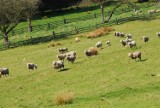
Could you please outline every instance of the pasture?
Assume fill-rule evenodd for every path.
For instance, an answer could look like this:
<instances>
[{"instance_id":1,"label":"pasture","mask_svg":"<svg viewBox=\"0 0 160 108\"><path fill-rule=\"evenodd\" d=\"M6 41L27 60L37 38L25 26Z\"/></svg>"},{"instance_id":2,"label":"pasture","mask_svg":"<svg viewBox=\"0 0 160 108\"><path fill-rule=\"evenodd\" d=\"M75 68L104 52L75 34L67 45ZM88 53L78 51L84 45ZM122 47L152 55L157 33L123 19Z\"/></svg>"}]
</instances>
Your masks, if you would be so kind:
<instances>
[{"instance_id":1,"label":"pasture","mask_svg":"<svg viewBox=\"0 0 160 108\"><path fill-rule=\"evenodd\" d=\"M49 43L41 43L33 45L24 46L0 52L0 67L8 67L10 70L10 75L7 77L0 77L0 107L5 108L15 108L19 107L26 108L30 107L35 108L43 107L56 108L136 108L151 108L149 107L159 108L160 104L160 89L159 85L160 81L160 68L159 64L160 44L160 38L156 37L156 32L160 32L160 19L154 19L156 20L142 21L135 21L126 23L121 25L111 26L117 31L132 34L133 38L137 43L137 49L131 49L127 47L123 47L120 42L121 37L115 37L113 34L114 31L107 35L92 39L87 39L86 37L87 33L80 34L64 38L60 40L55 40L54 43L59 43L63 44L58 46L52 47L48 47ZM52 61L57 60L56 56L58 53L57 49L62 47L67 47L71 51L76 51L77 57L74 64L64 61L65 69L64 71L55 70L52 66ZM74 98L72 104L60 105L56 105L55 100L56 95L65 92L70 92L74 94ZM103 48L99 50L99 54L95 56L89 58L84 55L84 51L90 47L94 46L97 41L102 41L103 45ZM142 61L138 62L129 58L127 53L136 51L142 51ZM38 69L32 71L27 69L26 65L28 62L32 62L38 64ZM144 43L141 39L144 35L148 36L150 39L148 43ZM75 36L80 38L80 42L74 43ZM108 40L110 40L112 46L108 46L104 43Z\"/></svg>"}]
</instances>

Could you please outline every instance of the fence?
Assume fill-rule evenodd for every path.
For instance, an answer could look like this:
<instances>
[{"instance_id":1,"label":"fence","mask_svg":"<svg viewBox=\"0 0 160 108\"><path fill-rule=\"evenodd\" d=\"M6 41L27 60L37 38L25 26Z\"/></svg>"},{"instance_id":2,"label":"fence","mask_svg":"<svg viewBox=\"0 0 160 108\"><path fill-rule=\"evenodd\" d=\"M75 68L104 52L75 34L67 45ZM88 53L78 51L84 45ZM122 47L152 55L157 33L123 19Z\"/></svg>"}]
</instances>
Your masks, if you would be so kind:
<instances>
[{"instance_id":1,"label":"fence","mask_svg":"<svg viewBox=\"0 0 160 108\"><path fill-rule=\"evenodd\" d=\"M92 14L88 14L90 15L83 16L76 18L71 18L69 19L65 18L61 20L57 21L49 22L45 24L38 25L32 26L32 31L34 32L39 31L45 29L53 29L59 26L63 26L62 25L71 23L75 22L88 20L100 17L100 13L94 13ZM26 27L22 27L24 28L15 29L10 32L9 35L13 36L15 35L24 34L22 33L28 32L28 28ZM114 14L116 15L120 15L120 14L129 12L133 11L133 8L129 6L128 7L120 8L119 10L115 10ZM146 4L144 5L139 6L136 8L142 8L140 7L146 8L149 6ZM105 14L105 16L109 16L107 15L111 12L109 11Z\"/></svg>"}]
</instances>

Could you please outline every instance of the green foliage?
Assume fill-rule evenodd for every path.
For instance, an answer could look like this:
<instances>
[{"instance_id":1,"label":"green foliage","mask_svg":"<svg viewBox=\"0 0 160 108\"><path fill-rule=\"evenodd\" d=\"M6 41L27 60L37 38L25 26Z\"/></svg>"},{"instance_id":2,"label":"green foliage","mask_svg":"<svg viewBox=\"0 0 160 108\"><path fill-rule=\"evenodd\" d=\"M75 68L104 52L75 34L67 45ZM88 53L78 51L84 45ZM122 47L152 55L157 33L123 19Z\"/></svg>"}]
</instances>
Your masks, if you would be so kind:
<instances>
[{"instance_id":1,"label":"green foliage","mask_svg":"<svg viewBox=\"0 0 160 108\"><path fill-rule=\"evenodd\" d=\"M93 39L88 39L85 37L87 33L74 36L59 40L55 40L56 43L64 43L60 46L48 47L49 42L30 46L21 47L4 51L1 51L0 56L1 58L0 63L1 67L8 67L10 70L10 76L0 78L0 94L1 92L0 98L1 102L0 106L5 108L30 107L35 108L39 107L62 108L62 107L69 108L92 108L96 107L107 108L141 108L160 107L160 98L159 75L160 77L159 69L159 60L158 60L160 51L159 47L160 41L156 34L160 29L160 19L145 21L137 21L126 23L121 25L113 26L115 30L120 32L129 33L133 35L133 39L137 42L137 49L131 49L123 47L120 42L120 38L113 36L113 31L111 34L101 37ZM65 60L65 70L63 71L54 70L52 66L52 61L57 60L56 55L58 54L57 49L63 47L69 48L69 52L73 50L77 52L77 58L74 64L69 63ZM71 92L75 93L75 97L73 103L65 105L61 105L57 106L55 103L54 98L59 92ZM84 51L90 47L94 46L97 41L103 41L103 48L99 51L99 55L88 58L84 55ZM137 51L138 50L142 52L142 62L137 62L131 59L127 56L129 52ZM38 69L32 71L27 69L26 64L28 62L32 62L38 64ZM150 39L148 43L144 43L141 39L144 35L148 36ZM79 37L81 41L77 43L73 41L75 37ZM108 40L110 40L112 46L108 46L104 43ZM36 35L41 35L41 31L40 33Z\"/></svg>"}]
</instances>

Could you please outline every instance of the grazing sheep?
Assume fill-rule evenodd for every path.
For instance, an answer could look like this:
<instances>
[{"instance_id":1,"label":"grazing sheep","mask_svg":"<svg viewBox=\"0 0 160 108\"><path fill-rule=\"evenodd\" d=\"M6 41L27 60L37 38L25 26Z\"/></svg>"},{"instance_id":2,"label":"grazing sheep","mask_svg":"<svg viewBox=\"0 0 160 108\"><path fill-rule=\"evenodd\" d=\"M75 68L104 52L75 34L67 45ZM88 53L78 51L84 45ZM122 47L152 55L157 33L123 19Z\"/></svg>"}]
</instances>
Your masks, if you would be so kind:
<instances>
[{"instance_id":1,"label":"grazing sheep","mask_svg":"<svg viewBox=\"0 0 160 108\"><path fill-rule=\"evenodd\" d=\"M114 34L114 36L117 36L117 33L119 32L115 31Z\"/></svg>"},{"instance_id":2,"label":"grazing sheep","mask_svg":"<svg viewBox=\"0 0 160 108\"><path fill-rule=\"evenodd\" d=\"M110 40L106 41L106 43L109 47L111 45L110 41L108 41Z\"/></svg>"},{"instance_id":3,"label":"grazing sheep","mask_svg":"<svg viewBox=\"0 0 160 108\"><path fill-rule=\"evenodd\" d=\"M1 76L4 75L2 76L6 75L4 76L9 75L9 69L7 68L0 68L0 72Z\"/></svg>"},{"instance_id":4,"label":"grazing sheep","mask_svg":"<svg viewBox=\"0 0 160 108\"><path fill-rule=\"evenodd\" d=\"M124 47L127 45L127 40L120 40L120 41Z\"/></svg>"},{"instance_id":5,"label":"grazing sheep","mask_svg":"<svg viewBox=\"0 0 160 108\"><path fill-rule=\"evenodd\" d=\"M77 36L75 39L75 42L80 42L80 40Z\"/></svg>"},{"instance_id":6,"label":"grazing sheep","mask_svg":"<svg viewBox=\"0 0 160 108\"><path fill-rule=\"evenodd\" d=\"M56 69L60 69L60 71L62 67L64 70L64 65L63 61L59 60L60 61L53 61L53 64L52 64L55 70Z\"/></svg>"},{"instance_id":7,"label":"grazing sheep","mask_svg":"<svg viewBox=\"0 0 160 108\"><path fill-rule=\"evenodd\" d=\"M71 51L67 53L66 52L66 56L76 56L76 52L75 51Z\"/></svg>"},{"instance_id":8,"label":"grazing sheep","mask_svg":"<svg viewBox=\"0 0 160 108\"><path fill-rule=\"evenodd\" d=\"M134 52L132 53L131 51L128 55L131 59L135 59L136 61L136 58L140 58L138 59L141 60L141 52L139 51Z\"/></svg>"},{"instance_id":9,"label":"grazing sheep","mask_svg":"<svg viewBox=\"0 0 160 108\"><path fill-rule=\"evenodd\" d=\"M132 35L130 34L126 34L127 38L127 39L131 39L132 37Z\"/></svg>"},{"instance_id":10,"label":"grazing sheep","mask_svg":"<svg viewBox=\"0 0 160 108\"><path fill-rule=\"evenodd\" d=\"M38 65L33 63L27 63L27 68L32 70L37 69Z\"/></svg>"},{"instance_id":11,"label":"grazing sheep","mask_svg":"<svg viewBox=\"0 0 160 108\"><path fill-rule=\"evenodd\" d=\"M157 32L156 35L160 37L160 32Z\"/></svg>"},{"instance_id":12,"label":"grazing sheep","mask_svg":"<svg viewBox=\"0 0 160 108\"><path fill-rule=\"evenodd\" d=\"M117 32L114 32L114 36L120 37L124 37L126 35L122 32L123 33L119 32L115 31Z\"/></svg>"},{"instance_id":13,"label":"grazing sheep","mask_svg":"<svg viewBox=\"0 0 160 108\"><path fill-rule=\"evenodd\" d=\"M130 41L132 42L128 42L128 44L129 48L136 47L136 42L134 41Z\"/></svg>"},{"instance_id":14,"label":"grazing sheep","mask_svg":"<svg viewBox=\"0 0 160 108\"><path fill-rule=\"evenodd\" d=\"M98 53L98 52L97 48L93 47L89 48L89 49L84 51L85 55L89 57L91 57L93 55L97 55Z\"/></svg>"},{"instance_id":15,"label":"grazing sheep","mask_svg":"<svg viewBox=\"0 0 160 108\"><path fill-rule=\"evenodd\" d=\"M144 38L142 38L144 42L148 42L149 41L149 37L145 36L142 37Z\"/></svg>"},{"instance_id":16,"label":"grazing sheep","mask_svg":"<svg viewBox=\"0 0 160 108\"><path fill-rule=\"evenodd\" d=\"M120 32L120 36L123 37L126 35L122 32L121 34Z\"/></svg>"},{"instance_id":17,"label":"grazing sheep","mask_svg":"<svg viewBox=\"0 0 160 108\"><path fill-rule=\"evenodd\" d=\"M72 56L67 56L66 59L67 60L72 63L74 63L74 62L76 58L76 56L70 55Z\"/></svg>"},{"instance_id":18,"label":"grazing sheep","mask_svg":"<svg viewBox=\"0 0 160 108\"><path fill-rule=\"evenodd\" d=\"M66 56L66 54L59 54L61 55L57 55L57 57L59 60L63 60L63 62Z\"/></svg>"},{"instance_id":19,"label":"grazing sheep","mask_svg":"<svg viewBox=\"0 0 160 108\"><path fill-rule=\"evenodd\" d=\"M97 42L95 46L98 48L102 47L102 42L100 41L98 42Z\"/></svg>"},{"instance_id":20,"label":"grazing sheep","mask_svg":"<svg viewBox=\"0 0 160 108\"><path fill-rule=\"evenodd\" d=\"M68 52L68 48L60 48L59 47L58 52L62 54L66 52Z\"/></svg>"}]
</instances>

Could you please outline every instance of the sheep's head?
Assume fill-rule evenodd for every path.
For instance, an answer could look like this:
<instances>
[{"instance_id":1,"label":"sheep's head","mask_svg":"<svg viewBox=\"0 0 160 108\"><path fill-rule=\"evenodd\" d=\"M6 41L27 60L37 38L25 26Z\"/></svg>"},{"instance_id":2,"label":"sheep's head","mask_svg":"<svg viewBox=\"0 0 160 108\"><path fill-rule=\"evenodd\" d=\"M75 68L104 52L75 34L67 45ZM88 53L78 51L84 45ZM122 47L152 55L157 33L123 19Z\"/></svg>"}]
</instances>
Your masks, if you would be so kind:
<instances>
[{"instance_id":1,"label":"sheep's head","mask_svg":"<svg viewBox=\"0 0 160 108\"><path fill-rule=\"evenodd\" d=\"M34 66L36 70L38 66L38 65L36 63Z\"/></svg>"},{"instance_id":2,"label":"sheep's head","mask_svg":"<svg viewBox=\"0 0 160 108\"><path fill-rule=\"evenodd\" d=\"M128 56L132 58L133 57L133 53L130 52L129 54L128 52Z\"/></svg>"}]
</instances>

